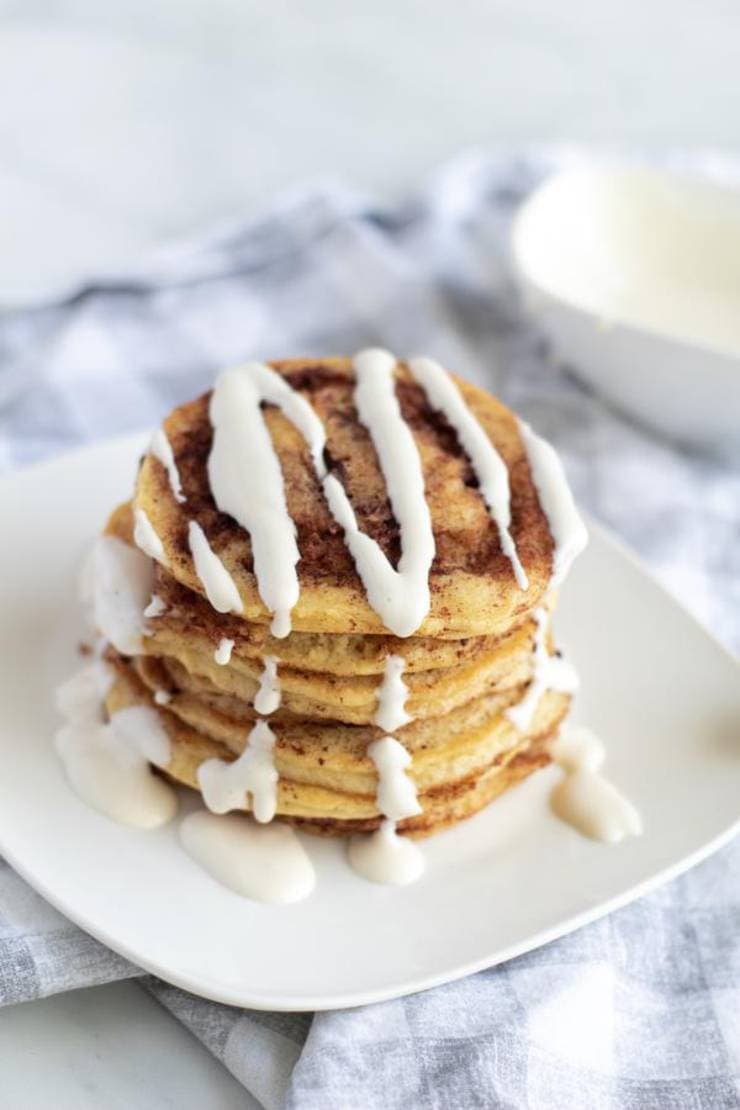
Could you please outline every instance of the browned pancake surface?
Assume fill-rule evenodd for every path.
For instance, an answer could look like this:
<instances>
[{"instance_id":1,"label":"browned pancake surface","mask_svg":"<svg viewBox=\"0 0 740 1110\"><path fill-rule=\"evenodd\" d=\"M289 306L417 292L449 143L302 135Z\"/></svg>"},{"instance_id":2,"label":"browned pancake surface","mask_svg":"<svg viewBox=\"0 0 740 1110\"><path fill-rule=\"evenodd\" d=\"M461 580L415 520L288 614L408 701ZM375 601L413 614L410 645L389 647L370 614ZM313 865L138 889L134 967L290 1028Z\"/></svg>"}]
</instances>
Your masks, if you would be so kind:
<instances>
[{"instance_id":1,"label":"browned pancake surface","mask_svg":"<svg viewBox=\"0 0 740 1110\"><path fill-rule=\"evenodd\" d=\"M396 372L398 401L419 449L437 551L431 573L432 609L419 634L456 636L497 634L536 605L546 590L551 568L552 540L536 494L516 420L506 407L483 391L457 379L465 399L508 466L511 491L512 535L531 582L528 592L517 587L510 563L501 550L498 532L478 489L476 478L452 428L441 414L432 409L402 363ZM237 582L249 620L267 621L269 616L257 596L249 534L230 517L216 509L206 474L213 433L208 416L209 394L175 410L165 423L187 500L182 507L174 501L164 467L149 455L142 462L135 503L145 509L164 543L174 576L186 586L201 591L187 545L187 521L196 519ZM377 633L385 630L369 606L339 526L330 514L302 436L277 408L267 405L263 413L282 467L288 508L296 526L300 558L298 569L302 595L293 615L296 630ZM374 538L394 565L400 554L399 532L372 440L359 421L353 402L354 379L349 358L314 360L299 359L271 363L310 402L324 424L327 438L326 463L348 492L361 529Z\"/></svg>"}]
</instances>

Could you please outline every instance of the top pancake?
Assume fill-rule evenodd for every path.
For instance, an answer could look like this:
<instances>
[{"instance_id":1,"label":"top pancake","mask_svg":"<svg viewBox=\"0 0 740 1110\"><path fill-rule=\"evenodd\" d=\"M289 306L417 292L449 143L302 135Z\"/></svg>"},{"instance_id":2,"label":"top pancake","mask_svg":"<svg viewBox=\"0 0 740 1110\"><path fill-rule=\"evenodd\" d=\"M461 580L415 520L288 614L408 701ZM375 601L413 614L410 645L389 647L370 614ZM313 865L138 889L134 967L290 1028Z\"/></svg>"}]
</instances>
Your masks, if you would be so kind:
<instances>
[{"instance_id":1,"label":"top pancake","mask_svg":"<svg viewBox=\"0 0 740 1110\"><path fill-rule=\"evenodd\" d=\"M505 406L481 390L455 378L466 402L507 464L511 494L511 533L530 582L526 592L517 586L509 559L501 552L498 531L479 492L475 476L452 428L441 414L432 409L403 362L396 368L396 390L401 410L419 449L437 551L430 574L431 609L417 633L422 636L457 638L500 634L518 622L541 601L549 585L553 547L547 521L540 507L515 417ZM210 491L206 468L212 440L208 394L176 409L163 424L175 457L187 502L179 504L173 496L164 466L149 454L140 466L134 504L145 511L162 541L171 573L184 586L204 594L187 545L188 521L197 521L238 587L247 621L269 624L271 616L260 599L254 574L249 534L229 516L218 511ZM298 631L377 635L387 632L368 601L339 527L328 510L303 437L276 407L264 405L263 414L282 468L287 506L296 526L300 559L297 569L302 594L292 613L292 627ZM294 359L269 364L309 401L324 424L327 439L326 464L345 486L361 529L376 540L394 566L400 554L399 535L372 440L359 421L353 402L354 378L350 358L331 358L322 360Z\"/></svg>"}]
</instances>

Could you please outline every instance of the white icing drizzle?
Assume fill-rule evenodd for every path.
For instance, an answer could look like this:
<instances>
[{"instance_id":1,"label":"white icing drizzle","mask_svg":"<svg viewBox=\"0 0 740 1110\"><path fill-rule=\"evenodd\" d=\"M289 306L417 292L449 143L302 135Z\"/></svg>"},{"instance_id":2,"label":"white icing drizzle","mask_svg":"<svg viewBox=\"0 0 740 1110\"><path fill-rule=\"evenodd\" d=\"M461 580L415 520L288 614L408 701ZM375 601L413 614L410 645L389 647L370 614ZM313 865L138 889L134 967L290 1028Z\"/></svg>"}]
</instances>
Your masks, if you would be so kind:
<instances>
[{"instance_id":1,"label":"white icing drizzle","mask_svg":"<svg viewBox=\"0 0 740 1110\"><path fill-rule=\"evenodd\" d=\"M295 526L287 508L282 472L261 409L263 401L278 406L308 441L323 440L324 433L319 419L307 401L278 374L264 364L255 362L224 371L217 379L210 402L210 417L214 432L208 463L208 474L212 493L218 509L231 515L250 534L255 576L260 597L273 615L271 632L280 639L290 632L290 612L298 600L299 588L296 566L299 559Z\"/></svg>"},{"instance_id":2,"label":"white icing drizzle","mask_svg":"<svg viewBox=\"0 0 740 1110\"><path fill-rule=\"evenodd\" d=\"M169 764L171 756L169 736L156 711L145 705L134 705L119 710L110 717L110 725L116 737L133 751L137 751L146 761L163 768Z\"/></svg>"},{"instance_id":3,"label":"white icing drizzle","mask_svg":"<svg viewBox=\"0 0 740 1110\"><path fill-rule=\"evenodd\" d=\"M281 701L281 690L279 678L277 671L278 658L274 656L265 656L263 660L264 667L260 680L259 688L254 698L254 707L258 713L266 716L274 712L279 708Z\"/></svg>"},{"instance_id":4,"label":"white icing drizzle","mask_svg":"<svg viewBox=\"0 0 740 1110\"><path fill-rule=\"evenodd\" d=\"M222 885L239 894L258 901L277 905L295 903L307 897L315 887L315 872L307 853L295 832L283 823L261 827L242 815L218 816L200 810L184 818L179 829L181 843L193 860Z\"/></svg>"},{"instance_id":5,"label":"white icing drizzle","mask_svg":"<svg viewBox=\"0 0 740 1110\"><path fill-rule=\"evenodd\" d=\"M411 716L404 710L405 703L408 697L408 690L402 678L405 667L405 661L402 656L388 655L385 661L383 678L378 690L377 706L374 716L374 723L390 734L412 720Z\"/></svg>"},{"instance_id":6,"label":"white icing drizzle","mask_svg":"<svg viewBox=\"0 0 740 1110\"><path fill-rule=\"evenodd\" d=\"M234 639L222 638L219 643L214 653L214 659L217 664L224 666L230 662L233 648L235 643Z\"/></svg>"},{"instance_id":7,"label":"white icing drizzle","mask_svg":"<svg viewBox=\"0 0 740 1110\"><path fill-rule=\"evenodd\" d=\"M370 433L385 481L389 500L400 531L401 554L396 571L377 543L359 530L353 508L343 487L336 477L327 473L323 464L324 438L322 429L321 453L311 444L315 467L321 478L331 512L344 531L346 542L366 591L369 603L388 629L398 636L409 636L421 625L430 608L428 575L436 551L430 513L426 499L422 466L414 438L402 415L395 391L395 357L382 349L368 349L358 353L352 361L357 381L354 398L360 420Z\"/></svg>"},{"instance_id":8,"label":"white icing drizzle","mask_svg":"<svg viewBox=\"0 0 740 1110\"><path fill-rule=\"evenodd\" d=\"M578 676L572 665L565 659L548 653L546 640L547 636L548 614L546 608L540 607L535 610L533 615L536 623L533 654L533 674L524 696L519 703L506 709L505 715L518 731L524 733L530 726L541 697L546 691L551 690L566 693L575 693L578 687Z\"/></svg>"},{"instance_id":9,"label":"white icing drizzle","mask_svg":"<svg viewBox=\"0 0 740 1110\"><path fill-rule=\"evenodd\" d=\"M273 751L276 737L265 720L258 720L250 731L244 751L235 761L229 762L217 758L209 759L198 767L198 780L206 806L214 813L222 814L232 810L245 808L246 794L252 794L252 811L256 820L262 824L272 821L276 811L278 775L274 762Z\"/></svg>"},{"instance_id":10,"label":"white icing drizzle","mask_svg":"<svg viewBox=\"0 0 740 1110\"><path fill-rule=\"evenodd\" d=\"M171 446L164 430L160 427L154 431L150 445L149 451L166 468L172 493L178 503L184 503L186 498L183 492L179 474Z\"/></svg>"},{"instance_id":11,"label":"white icing drizzle","mask_svg":"<svg viewBox=\"0 0 740 1110\"><path fill-rule=\"evenodd\" d=\"M528 424L520 420L519 427L542 510L547 518L554 545L552 574L550 588L557 588L564 580L574 560L586 546L588 539L587 530L578 512L560 459L552 445L535 433Z\"/></svg>"},{"instance_id":12,"label":"white icing drizzle","mask_svg":"<svg viewBox=\"0 0 740 1110\"><path fill-rule=\"evenodd\" d=\"M378 807L384 816L394 821L420 814L422 810L418 800L415 784L406 772L412 761L411 755L395 737L387 736L369 745L366 752L375 765L379 778L377 794Z\"/></svg>"},{"instance_id":13,"label":"white icing drizzle","mask_svg":"<svg viewBox=\"0 0 740 1110\"><path fill-rule=\"evenodd\" d=\"M406 885L417 880L422 875L425 868L425 858L418 846L411 840L397 833L395 822L388 820L384 820L378 830L368 836L356 836L351 839L348 850L350 863L355 872L372 882L395 885Z\"/></svg>"},{"instance_id":14,"label":"white icing drizzle","mask_svg":"<svg viewBox=\"0 0 740 1110\"><path fill-rule=\"evenodd\" d=\"M641 818L636 808L599 771L605 760L605 750L601 741L589 730L583 727L570 729L550 745L550 755L566 774L554 788L551 797L551 804L556 815L587 837L609 843L617 843L629 836L640 836L643 830Z\"/></svg>"},{"instance_id":15,"label":"white icing drizzle","mask_svg":"<svg viewBox=\"0 0 740 1110\"><path fill-rule=\"evenodd\" d=\"M469 408L454 381L441 365L429 358L417 357L410 360L408 365L413 376L422 387L432 407L442 412L455 431L477 477L481 494L498 529L502 551L510 561L517 583L522 590L527 588L528 580L509 530L511 522L510 489L507 467L478 420Z\"/></svg>"},{"instance_id":16,"label":"white icing drizzle","mask_svg":"<svg viewBox=\"0 0 740 1110\"><path fill-rule=\"evenodd\" d=\"M219 612L233 612L239 614L243 613L243 605L234 580L218 556L213 552L201 527L197 522L190 520L188 534L189 545L196 572L201 582L211 606Z\"/></svg>"},{"instance_id":17,"label":"white icing drizzle","mask_svg":"<svg viewBox=\"0 0 740 1110\"><path fill-rule=\"evenodd\" d=\"M139 508L134 509L134 540L138 548L151 558L167 567L167 560L162 542L145 511Z\"/></svg>"},{"instance_id":18,"label":"white icing drizzle","mask_svg":"<svg viewBox=\"0 0 740 1110\"><path fill-rule=\"evenodd\" d=\"M160 596L156 594L152 594L151 598L149 603L143 612L143 616L148 619L156 618L162 615L167 609L167 605Z\"/></svg>"},{"instance_id":19,"label":"white icing drizzle","mask_svg":"<svg viewBox=\"0 0 740 1110\"><path fill-rule=\"evenodd\" d=\"M153 579L153 563L143 553L113 536L103 535L96 541L93 557L93 595L95 624L100 633L122 654L132 655L142 652L142 635L145 631L143 611L151 594Z\"/></svg>"},{"instance_id":20,"label":"white icing drizzle","mask_svg":"<svg viewBox=\"0 0 740 1110\"><path fill-rule=\"evenodd\" d=\"M103 704L113 682L113 672L100 658L95 658L56 688L55 695L55 702L58 711L68 723L91 723L104 721Z\"/></svg>"},{"instance_id":21,"label":"white icing drizzle","mask_svg":"<svg viewBox=\"0 0 740 1110\"><path fill-rule=\"evenodd\" d=\"M172 699L172 693L163 689L157 689L154 694L154 700L157 705L164 706L168 705Z\"/></svg>"},{"instance_id":22,"label":"white icing drizzle","mask_svg":"<svg viewBox=\"0 0 740 1110\"><path fill-rule=\"evenodd\" d=\"M395 738L388 736L368 746L368 754L375 764L379 778L377 796L378 806L385 819L378 830L370 835L353 837L349 845L349 859L353 869L364 877L374 882L404 885L416 880L423 873L425 862L423 854L413 841L398 835L396 825L399 820L422 812L415 785L406 772L412 757Z\"/></svg>"},{"instance_id":23,"label":"white icing drizzle","mask_svg":"<svg viewBox=\"0 0 740 1110\"><path fill-rule=\"evenodd\" d=\"M140 828L155 828L169 821L177 811L177 795L171 787L150 772L150 761L165 767L169 761L169 739L155 711L150 707L138 706L126 708L113 715L107 724L104 719L103 702L112 681L112 674L102 661L96 660L57 689L57 705L67 721L55 736L55 746L71 786L84 802L115 821Z\"/></svg>"},{"instance_id":24,"label":"white icing drizzle","mask_svg":"<svg viewBox=\"0 0 740 1110\"><path fill-rule=\"evenodd\" d=\"M256 362L222 373L212 395L210 412L215 434L208 462L209 481L216 504L250 532L259 595L273 615L271 633L280 638L290 633L290 612L300 597L296 567L299 557L294 522L288 513L281 469L259 406L265 401L278 406L304 437L331 512L341 527L371 605L392 632L405 637L418 629L429 609L428 575L435 549L420 460L411 431L403 420L395 393L394 378L395 358L383 350L362 351L353 359L357 381L355 396L359 417L372 436L388 489L389 499L400 528L402 553L396 571L374 539L360 532L351 502L338 479L327 472L323 454L326 443L324 428L310 404L270 367Z\"/></svg>"}]
</instances>

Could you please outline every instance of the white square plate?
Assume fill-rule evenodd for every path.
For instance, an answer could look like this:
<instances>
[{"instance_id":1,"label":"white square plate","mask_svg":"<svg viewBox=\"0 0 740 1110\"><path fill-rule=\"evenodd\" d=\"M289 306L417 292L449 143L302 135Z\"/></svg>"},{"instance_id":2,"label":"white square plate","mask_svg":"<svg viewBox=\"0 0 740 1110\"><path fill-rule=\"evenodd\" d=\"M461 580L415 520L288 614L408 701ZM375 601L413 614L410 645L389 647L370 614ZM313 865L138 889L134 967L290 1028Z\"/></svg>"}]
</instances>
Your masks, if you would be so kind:
<instances>
[{"instance_id":1,"label":"white square plate","mask_svg":"<svg viewBox=\"0 0 740 1110\"><path fill-rule=\"evenodd\" d=\"M271 907L246 901L218 885L186 856L177 842L177 822L153 833L118 826L84 806L68 787L52 747L54 686L78 666L77 572L83 552L116 501L129 496L141 437L101 444L15 475L1 483L0 705L0 852L55 907L115 950L164 979L206 997L246 1007L293 1010L351 1006L410 993L505 960L576 928L637 896L696 862L732 836L740 795L740 671L731 657L649 578L632 557L596 527L562 594L557 633L582 675L578 712L608 743L607 774L641 810L646 834L614 848L587 841L551 816L546 799L558 771L540 772L475 818L424 843L429 868L420 883L404 888L375 886L355 876L346 862L342 843L306 840L317 869L317 887L311 898L295 906Z\"/></svg>"}]
</instances>

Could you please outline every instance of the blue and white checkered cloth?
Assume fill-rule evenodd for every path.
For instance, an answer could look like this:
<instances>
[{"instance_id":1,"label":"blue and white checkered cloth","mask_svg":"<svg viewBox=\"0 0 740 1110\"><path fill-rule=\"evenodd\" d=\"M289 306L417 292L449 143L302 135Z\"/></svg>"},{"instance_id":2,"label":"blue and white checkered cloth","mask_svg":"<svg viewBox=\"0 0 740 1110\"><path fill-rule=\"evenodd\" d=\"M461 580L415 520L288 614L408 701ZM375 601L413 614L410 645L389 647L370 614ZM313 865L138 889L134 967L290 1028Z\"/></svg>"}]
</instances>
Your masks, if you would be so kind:
<instances>
[{"instance_id":1,"label":"blue and white checkered cloth","mask_svg":"<svg viewBox=\"0 0 740 1110\"><path fill-rule=\"evenodd\" d=\"M85 441L156 423L171 406L207 388L219 367L248 358L349 352L377 343L404 355L422 350L497 393L558 445L580 502L633 545L654 569L731 647L740 645L740 470L663 442L610 408L567 371L555 365L521 313L507 266L507 230L514 207L562 155L540 154L520 157L467 156L445 169L409 202L391 207L329 184L308 188L289 196L263 220L222 229L206 241L170 248L128 273L109 276L60 305L0 316L0 469L5 470ZM417 1107L654 1108L736 1108L740 1103L740 849L737 842L673 883L599 922L488 972L407 999L317 1016L257 1013L211 1004L145 976L141 983L201 1039L267 1109ZM0 860L0 1000L7 1003L141 973L52 911Z\"/></svg>"}]
</instances>

